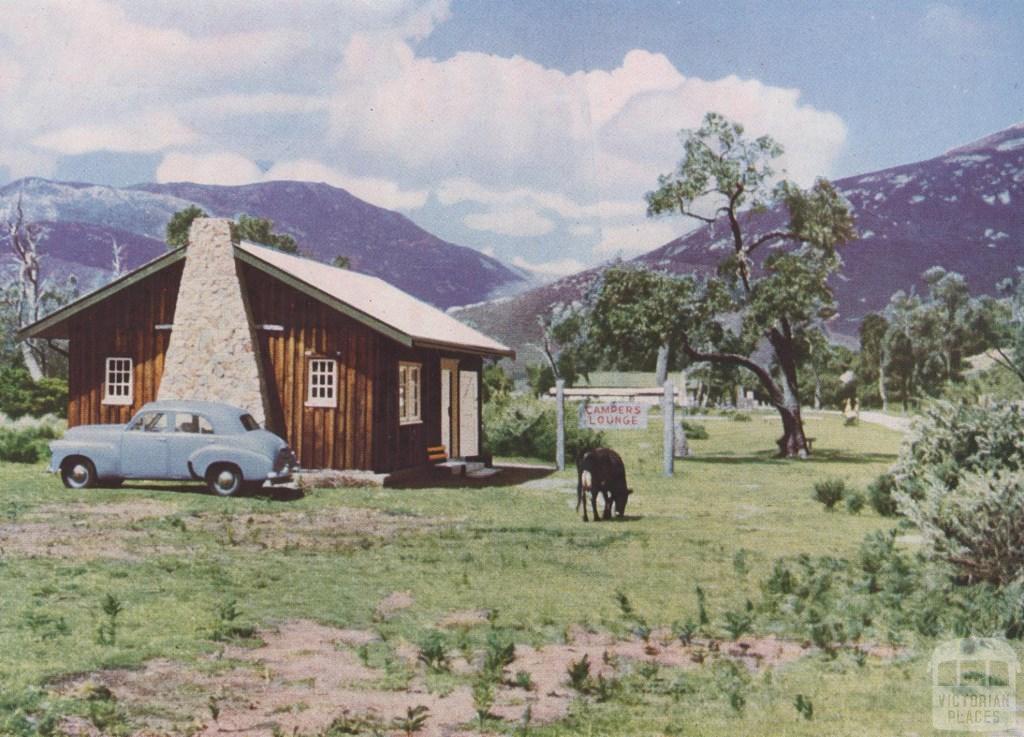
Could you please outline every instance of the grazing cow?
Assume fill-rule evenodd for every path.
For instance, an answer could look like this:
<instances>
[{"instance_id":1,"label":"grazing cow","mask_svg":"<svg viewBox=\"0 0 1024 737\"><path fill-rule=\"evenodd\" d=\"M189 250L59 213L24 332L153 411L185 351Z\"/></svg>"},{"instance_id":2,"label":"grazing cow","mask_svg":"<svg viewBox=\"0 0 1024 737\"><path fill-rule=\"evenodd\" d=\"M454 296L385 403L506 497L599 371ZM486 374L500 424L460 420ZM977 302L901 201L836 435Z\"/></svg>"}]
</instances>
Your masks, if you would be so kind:
<instances>
[{"instance_id":1,"label":"grazing cow","mask_svg":"<svg viewBox=\"0 0 1024 737\"><path fill-rule=\"evenodd\" d=\"M584 521L588 521L587 510L587 494L589 493L594 520L598 521L597 500L598 493L602 495L604 500L603 519L611 519L613 504L618 517L623 517L629 495L633 492L627 486L624 464L621 458L615 451L608 448L597 448L578 454L576 461L578 476L577 499L577 512L582 504Z\"/></svg>"}]
</instances>

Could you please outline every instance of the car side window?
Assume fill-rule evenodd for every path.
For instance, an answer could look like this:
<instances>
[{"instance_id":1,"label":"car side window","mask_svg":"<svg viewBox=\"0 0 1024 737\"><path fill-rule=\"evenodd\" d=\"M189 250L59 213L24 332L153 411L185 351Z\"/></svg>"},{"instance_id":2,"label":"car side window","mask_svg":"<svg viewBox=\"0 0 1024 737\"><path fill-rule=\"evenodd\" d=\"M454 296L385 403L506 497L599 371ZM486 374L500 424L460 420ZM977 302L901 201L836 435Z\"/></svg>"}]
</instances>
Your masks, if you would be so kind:
<instances>
[{"instance_id":1,"label":"car side window","mask_svg":"<svg viewBox=\"0 0 1024 737\"><path fill-rule=\"evenodd\" d=\"M144 412L137 416L127 430L131 431L160 432L166 431L167 426L167 417L165 413L152 411L150 412Z\"/></svg>"},{"instance_id":2,"label":"car side window","mask_svg":"<svg viewBox=\"0 0 1024 737\"><path fill-rule=\"evenodd\" d=\"M175 429L176 432L203 434L213 434L213 428L208 419L200 415L180 412L176 414Z\"/></svg>"}]
</instances>

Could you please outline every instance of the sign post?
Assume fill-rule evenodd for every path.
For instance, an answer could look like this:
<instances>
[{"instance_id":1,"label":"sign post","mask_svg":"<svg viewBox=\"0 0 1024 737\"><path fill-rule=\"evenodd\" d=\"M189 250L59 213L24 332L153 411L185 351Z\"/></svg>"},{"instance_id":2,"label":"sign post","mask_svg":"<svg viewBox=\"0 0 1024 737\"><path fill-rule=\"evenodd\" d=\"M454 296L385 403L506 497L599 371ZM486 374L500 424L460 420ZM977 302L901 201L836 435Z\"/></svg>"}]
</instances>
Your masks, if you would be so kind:
<instances>
[{"instance_id":1,"label":"sign post","mask_svg":"<svg viewBox=\"0 0 1024 737\"><path fill-rule=\"evenodd\" d=\"M565 432L564 399L564 387L565 383L563 379L558 379L556 382L556 409L557 423L556 466L559 471L565 470Z\"/></svg>"},{"instance_id":2,"label":"sign post","mask_svg":"<svg viewBox=\"0 0 1024 737\"><path fill-rule=\"evenodd\" d=\"M664 393L662 405L663 423L663 455L664 475L671 478L674 473L674 390L672 382L666 381L664 385Z\"/></svg>"}]
</instances>

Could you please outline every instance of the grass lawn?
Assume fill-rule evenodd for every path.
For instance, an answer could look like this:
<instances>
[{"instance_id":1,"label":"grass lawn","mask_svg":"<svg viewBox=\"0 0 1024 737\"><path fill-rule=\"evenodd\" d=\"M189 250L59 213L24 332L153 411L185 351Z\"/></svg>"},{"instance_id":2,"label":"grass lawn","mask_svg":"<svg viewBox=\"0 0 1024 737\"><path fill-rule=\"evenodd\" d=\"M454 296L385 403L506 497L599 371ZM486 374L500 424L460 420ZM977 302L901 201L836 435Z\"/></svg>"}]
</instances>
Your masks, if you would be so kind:
<instances>
[{"instance_id":1,"label":"grass lawn","mask_svg":"<svg viewBox=\"0 0 1024 737\"><path fill-rule=\"evenodd\" d=\"M119 490L68 491L39 466L2 465L0 477L0 732L31 734L49 714L81 713L116 734L159 717L169 733L204 732L217 709L188 714L197 702L186 683L117 704L115 716L100 714L86 692L65 686L83 674L138 667L155 659L207 674L234 667L247 649L259 653L258 632L300 620L383 636L383 654L359 650L363 662L394 676L392 691L422 681L427 692L444 693L472 680L468 673L428 674L414 660L395 671L393 655L410 649L452 614L487 610L490 619L444 630L452 648L471 653L497 628L524 647L564 644L575 627L633 640L615 595L625 593L635 612L655 630L698 616L696 586L707 592L708 632L724 638L724 615L756 599L775 558L803 555L853 557L865 534L894 526L868 509L854 517L841 508L828 514L810 497L813 481L832 476L860 489L894 461L900 436L876 426L843 427L841 417L808 418L808 434L815 437L815 456L807 461L781 461L770 456L778 426L755 415L753 422L707 421L710 438L690 442L696 456L678 464L672 479L660 476L660 424L654 415L647 432L610 434L608 440L624 457L634 492L624 521L584 524L575 513L575 473L499 474L493 486L402 489L327 489L221 500L192 485L130 484ZM858 665L847 654L829 661L810 648L803 657L738 675L713 656L700 667L624 670L624 692L610 699L576 698L564 719L530 728L530 734L731 735L882 735L931 733L927 642ZM797 693L814 701L813 719L803 718L792 705ZM120 606L112 636L102 602L109 594ZM395 592L409 592L393 613L378 606ZM486 730L512 733L516 723L489 720ZM771 622L758 622L754 635L771 634Z\"/></svg>"}]
</instances>

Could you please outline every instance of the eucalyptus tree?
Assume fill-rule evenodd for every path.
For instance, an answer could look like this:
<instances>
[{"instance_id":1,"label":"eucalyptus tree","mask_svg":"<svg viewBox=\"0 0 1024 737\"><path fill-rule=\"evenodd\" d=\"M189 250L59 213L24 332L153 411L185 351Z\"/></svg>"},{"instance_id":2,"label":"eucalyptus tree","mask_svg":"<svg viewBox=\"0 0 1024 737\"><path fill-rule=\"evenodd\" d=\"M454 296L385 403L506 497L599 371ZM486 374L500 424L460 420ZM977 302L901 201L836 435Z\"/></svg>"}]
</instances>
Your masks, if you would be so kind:
<instances>
[{"instance_id":1,"label":"eucalyptus tree","mask_svg":"<svg viewBox=\"0 0 1024 737\"><path fill-rule=\"evenodd\" d=\"M728 228L728 253L719 264L717 274L703 281L697 301L704 305L695 311L720 325L718 330L688 322L681 330L680 346L691 360L738 366L754 374L767 398L780 415L784 432L777 442L782 456L805 456L808 449L802 421L798 382L798 342L810 331L820 330L821 321L835 314L835 300L827 279L840 268L839 246L856 236L849 206L828 180L819 179L808 190L788 181L778 181L772 164L784 151L769 135L747 140L743 127L716 113L708 113L699 129L680 132L684 154L675 170L658 178L658 188L646 195L649 216L675 214L717 227L723 224ZM762 231L757 228L765 219L752 217L774 205L782 207L788 216L782 226ZM758 344L769 344L774 361L768 362L755 357Z\"/></svg>"}]
</instances>

